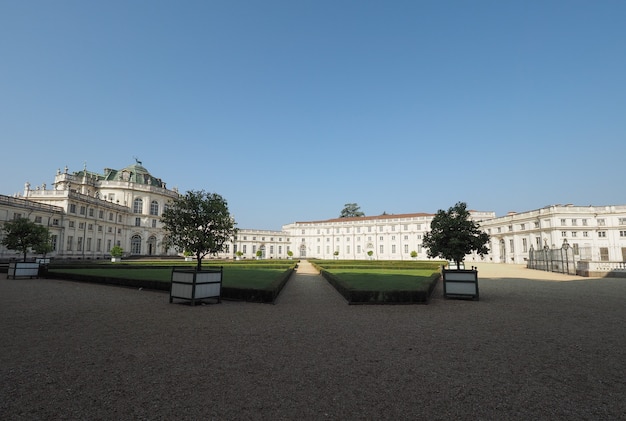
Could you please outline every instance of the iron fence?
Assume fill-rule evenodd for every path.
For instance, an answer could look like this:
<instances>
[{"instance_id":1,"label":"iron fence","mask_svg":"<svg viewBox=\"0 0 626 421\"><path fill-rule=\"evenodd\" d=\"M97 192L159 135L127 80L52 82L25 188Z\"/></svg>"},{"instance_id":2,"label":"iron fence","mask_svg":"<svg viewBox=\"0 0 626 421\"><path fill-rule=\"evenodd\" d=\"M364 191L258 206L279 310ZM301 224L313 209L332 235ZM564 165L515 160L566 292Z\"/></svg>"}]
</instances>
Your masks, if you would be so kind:
<instances>
[{"instance_id":1,"label":"iron fence","mask_svg":"<svg viewBox=\"0 0 626 421\"><path fill-rule=\"evenodd\" d=\"M529 251L529 258L527 267L531 269L562 273L567 274L576 275L577 271L576 262L575 250L565 243L561 248L550 248L547 246L542 249L536 250L532 247Z\"/></svg>"}]
</instances>

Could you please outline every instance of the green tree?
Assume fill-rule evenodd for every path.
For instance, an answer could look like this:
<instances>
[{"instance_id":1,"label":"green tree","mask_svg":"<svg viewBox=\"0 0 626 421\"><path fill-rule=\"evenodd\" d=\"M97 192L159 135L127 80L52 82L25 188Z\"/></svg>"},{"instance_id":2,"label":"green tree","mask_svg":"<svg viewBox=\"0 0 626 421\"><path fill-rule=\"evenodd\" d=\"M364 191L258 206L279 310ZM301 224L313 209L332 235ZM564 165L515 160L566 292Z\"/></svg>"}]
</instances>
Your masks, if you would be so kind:
<instances>
[{"instance_id":1,"label":"green tree","mask_svg":"<svg viewBox=\"0 0 626 421\"><path fill-rule=\"evenodd\" d=\"M357 205L359 204L353 203L348 203L344 205L344 209L341 212L339 217L341 218L352 217L361 217L366 215L361 211L360 210L360 206Z\"/></svg>"},{"instance_id":2,"label":"green tree","mask_svg":"<svg viewBox=\"0 0 626 421\"><path fill-rule=\"evenodd\" d=\"M11 221L5 222L2 228L5 234L1 242L7 249L18 251L23 255L24 262L30 249L38 253L48 248L50 241L49 232L48 228L30 221L28 218L18 218Z\"/></svg>"},{"instance_id":3,"label":"green tree","mask_svg":"<svg viewBox=\"0 0 626 421\"><path fill-rule=\"evenodd\" d=\"M190 191L174 200L163 212L161 220L165 229L168 233L167 240L169 244L176 247L180 250L190 251L195 257L197 262L197 270L201 270L202 260L207 254L214 254L223 251L225 243L231 239L236 233L235 223L229 212L226 200L216 193L209 193L201 191Z\"/></svg>"},{"instance_id":4,"label":"green tree","mask_svg":"<svg viewBox=\"0 0 626 421\"><path fill-rule=\"evenodd\" d=\"M439 210L431 222L431 230L423 236L423 246L429 249L427 253L429 257L435 258L437 257L456 262L458 268L467 254L475 251L482 256L490 251L487 246L489 239L489 235L481 230L478 223L470 219L470 215L465 202L459 202L455 205L447 210L449 211Z\"/></svg>"}]
</instances>

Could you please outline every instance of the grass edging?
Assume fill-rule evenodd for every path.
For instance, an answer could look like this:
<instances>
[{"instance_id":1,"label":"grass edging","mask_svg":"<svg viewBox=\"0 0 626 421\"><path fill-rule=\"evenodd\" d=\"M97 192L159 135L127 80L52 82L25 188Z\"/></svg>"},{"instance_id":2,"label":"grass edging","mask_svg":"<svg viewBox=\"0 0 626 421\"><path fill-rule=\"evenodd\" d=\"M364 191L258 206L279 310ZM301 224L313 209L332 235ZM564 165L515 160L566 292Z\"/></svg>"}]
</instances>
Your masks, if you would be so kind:
<instances>
[{"instance_id":1,"label":"grass edging","mask_svg":"<svg viewBox=\"0 0 626 421\"><path fill-rule=\"evenodd\" d=\"M348 302L348 304L428 304L431 296L440 278L440 273L432 273L429 286L428 291L411 291L405 290L383 291L376 291L356 290L346 287L336 276L324 269L320 269L320 273Z\"/></svg>"},{"instance_id":2,"label":"grass edging","mask_svg":"<svg viewBox=\"0 0 626 421\"><path fill-rule=\"evenodd\" d=\"M115 277L99 276L58 272L47 271L42 276L49 279L67 280L71 281L91 283L132 288L138 288L169 293L171 282L166 282ZM226 300L267 303L273 304L296 268L294 264L292 267L288 269L266 289L241 288L227 287L222 286L221 293L221 299Z\"/></svg>"}]
</instances>

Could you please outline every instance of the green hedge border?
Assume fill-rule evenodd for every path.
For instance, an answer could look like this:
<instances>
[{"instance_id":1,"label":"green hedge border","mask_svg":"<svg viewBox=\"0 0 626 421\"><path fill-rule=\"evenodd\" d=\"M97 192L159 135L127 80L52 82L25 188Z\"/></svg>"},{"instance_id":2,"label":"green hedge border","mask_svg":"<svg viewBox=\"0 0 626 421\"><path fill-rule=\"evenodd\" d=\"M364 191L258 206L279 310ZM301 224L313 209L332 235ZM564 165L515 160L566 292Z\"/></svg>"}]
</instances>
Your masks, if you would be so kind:
<instances>
[{"instance_id":1,"label":"green hedge border","mask_svg":"<svg viewBox=\"0 0 626 421\"><path fill-rule=\"evenodd\" d=\"M350 289L343 284L338 277L321 268L320 273L347 301L349 305L358 304L428 304L431 296L435 288L441 277L440 273L436 272L431 275L431 279L429 287L427 291L409 291L405 290L387 291L371 291Z\"/></svg>"},{"instance_id":2,"label":"green hedge border","mask_svg":"<svg viewBox=\"0 0 626 421\"><path fill-rule=\"evenodd\" d=\"M70 281L91 283L132 288L141 288L149 290L165 292L169 294L170 288L170 282L144 280L101 276L92 276L58 272L40 271L40 276L50 279L66 280ZM222 287L221 292L221 299L226 300L265 303L274 304L280 293L297 267L295 263L291 268L286 270L279 278L271 284L270 288L264 289ZM127 266L128 269L135 268L139 269L144 267L135 267Z\"/></svg>"}]
</instances>

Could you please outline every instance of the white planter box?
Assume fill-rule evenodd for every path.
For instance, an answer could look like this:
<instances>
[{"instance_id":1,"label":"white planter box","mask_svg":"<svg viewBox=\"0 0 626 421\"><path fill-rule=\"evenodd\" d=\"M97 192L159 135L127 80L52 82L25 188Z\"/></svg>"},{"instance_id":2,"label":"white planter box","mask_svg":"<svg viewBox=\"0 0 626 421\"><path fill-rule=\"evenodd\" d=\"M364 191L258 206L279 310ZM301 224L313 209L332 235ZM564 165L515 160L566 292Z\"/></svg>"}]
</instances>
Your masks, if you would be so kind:
<instances>
[{"instance_id":1,"label":"white planter box","mask_svg":"<svg viewBox=\"0 0 626 421\"><path fill-rule=\"evenodd\" d=\"M444 297L447 298L471 298L477 300L479 299L478 279L477 270L453 270L443 269Z\"/></svg>"},{"instance_id":2,"label":"white planter box","mask_svg":"<svg viewBox=\"0 0 626 421\"><path fill-rule=\"evenodd\" d=\"M111 262L118 262L122 261L122 258L120 257L111 257Z\"/></svg>"},{"instance_id":3,"label":"white planter box","mask_svg":"<svg viewBox=\"0 0 626 421\"><path fill-rule=\"evenodd\" d=\"M211 298L216 299L218 303L221 302L221 291L223 268L221 267L217 269L208 269L199 271L173 268L171 277L170 304L175 299L189 300L193 306L198 301Z\"/></svg>"},{"instance_id":4,"label":"white planter box","mask_svg":"<svg viewBox=\"0 0 626 421\"><path fill-rule=\"evenodd\" d=\"M39 271L39 263L27 262L10 262L9 265L7 276L8 279L12 277L16 280L16 277L29 277L31 278L38 277Z\"/></svg>"}]
</instances>

